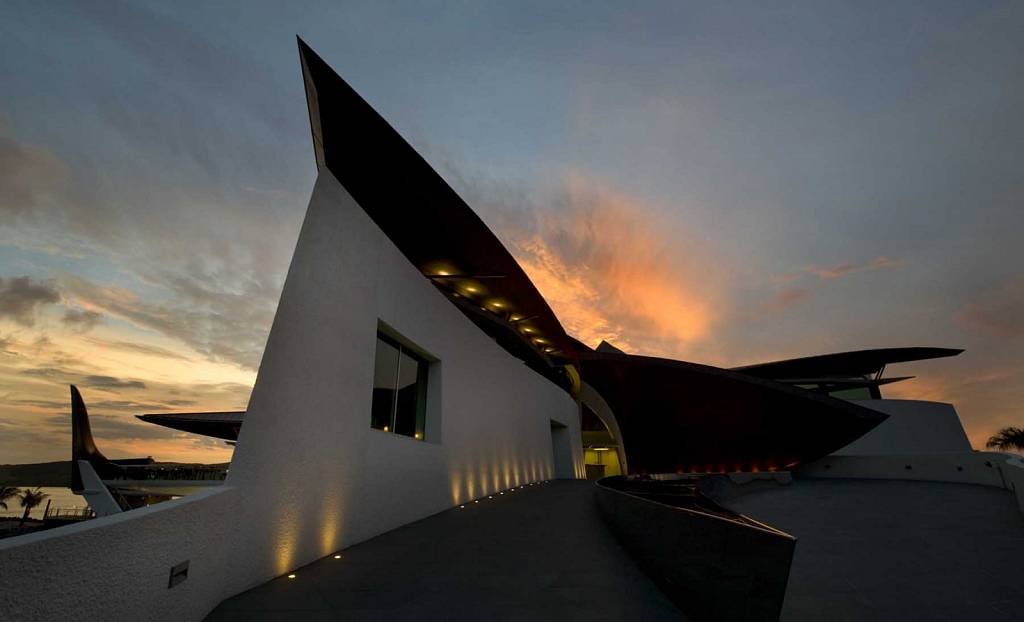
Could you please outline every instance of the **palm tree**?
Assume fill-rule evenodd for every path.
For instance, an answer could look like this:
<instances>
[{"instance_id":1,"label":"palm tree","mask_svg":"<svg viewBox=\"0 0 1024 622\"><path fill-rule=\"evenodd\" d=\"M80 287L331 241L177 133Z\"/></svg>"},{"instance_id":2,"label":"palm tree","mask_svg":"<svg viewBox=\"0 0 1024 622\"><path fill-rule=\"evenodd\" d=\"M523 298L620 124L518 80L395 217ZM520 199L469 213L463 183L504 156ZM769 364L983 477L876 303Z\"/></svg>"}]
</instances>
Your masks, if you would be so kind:
<instances>
[{"instance_id":1,"label":"palm tree","mask_svg":"<svg viewBox=\"0 0 1024 622\"><path fill-rule=\"evenodd\" d=\"M7 501L13 497L17 496L20 492L18 488L7 486L0 486L0 505L4 510L8 509Z\"/></svg>"},{"instance_id":2,"label":"palm tree","mask_svg":"<svg viewBox=\"0 0 1024 622\"><path fill-rule=\"evenodd\" d=\"M25 510L19 525L19 529L27 519L31 510L42 503L49 495L43 492L37 487L35 490L25 489L21 492L21 505Z\"/></svg>"},{"instance_id":3,"label":"palm tree","mask_svg":"<svg viewBox=\"0 0 1024 622\"><path fill-rule=\"evenodd\" d=\"M1019 450L1024 451L1024 428L1019 428L1010 426L1000 430L987 441L986 446L988 448L1007 450Z\"/></svg>"}]
</instances>

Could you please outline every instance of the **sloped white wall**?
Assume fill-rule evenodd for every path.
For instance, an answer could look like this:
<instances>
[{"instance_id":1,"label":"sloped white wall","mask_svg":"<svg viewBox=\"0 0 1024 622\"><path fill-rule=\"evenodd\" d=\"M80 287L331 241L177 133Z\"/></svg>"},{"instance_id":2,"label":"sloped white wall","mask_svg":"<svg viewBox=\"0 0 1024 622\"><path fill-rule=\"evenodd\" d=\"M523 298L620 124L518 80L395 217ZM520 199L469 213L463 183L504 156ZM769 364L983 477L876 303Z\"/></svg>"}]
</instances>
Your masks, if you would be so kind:
<instances>
[{"instance_id":1,"label":"sloped white wall","mask_svg":"<svg viewBox=\"0 0 1024 622\"><path fill-rule=\"evenodd\" d=\"M972 448L953 404L914 400L874 399L854 401L857 405L883 412L889 415L887 419L859 439L837 451L832 455L879 455L944 453L951 452L970 452Z\"/></svg>"},{"instance_id":2,"label":"sloped white wall","mask_svg":"<svg viewBox=\"0 0 1024 622\"><path fill-rule=\"evenodd\" d=\"M468 321L399 252L328 172L318 178L294 255L227 481L222 489L140 510L30 536L0 541L0 610L13 619L200 620L224 598L374 535L500 489L554 476L550 421L563 423L571 435L576 473L583 474L578 407L567 394L506 353ZM439 431L425 443L369 428L373 367L378 319L439 359L431 368L427 416L440 417ZM172 589L166 588L170 565L190 559L190 579Z\"/></svg>"}]
</instances>

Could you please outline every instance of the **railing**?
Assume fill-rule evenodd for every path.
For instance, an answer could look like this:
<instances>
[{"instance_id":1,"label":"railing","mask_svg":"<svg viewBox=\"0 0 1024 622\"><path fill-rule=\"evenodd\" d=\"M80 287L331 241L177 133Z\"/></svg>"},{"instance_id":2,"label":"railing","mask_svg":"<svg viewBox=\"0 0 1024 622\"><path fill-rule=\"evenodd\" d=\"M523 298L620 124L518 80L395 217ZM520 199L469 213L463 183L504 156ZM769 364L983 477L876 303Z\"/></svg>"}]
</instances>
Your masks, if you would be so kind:
<instances>
[{"instance_id":1,"label":"railing","mask_svg":"<svg viewBox=\"0 0 1024 622\"><path fill-rule=\"evenodd\" d=\"M79 507L71 508L50 508L48 507L44 514L43 520L78 521L95 518L96 514L91 508L83 508Z\"/></svg>"},{"instance_id":2,"label":"railing","mask_svg":"<svg viewBox=\"0 0 1024 622\"><path fill-rule=\"evenodd\" d=\"M141 467L123 467L116 471L104 472L102 479L117 481L146 481L159 480L182 481L223 481L227 475L227 469L217 468L170 467L139 466Z\"/></svg>"}]
</instances>

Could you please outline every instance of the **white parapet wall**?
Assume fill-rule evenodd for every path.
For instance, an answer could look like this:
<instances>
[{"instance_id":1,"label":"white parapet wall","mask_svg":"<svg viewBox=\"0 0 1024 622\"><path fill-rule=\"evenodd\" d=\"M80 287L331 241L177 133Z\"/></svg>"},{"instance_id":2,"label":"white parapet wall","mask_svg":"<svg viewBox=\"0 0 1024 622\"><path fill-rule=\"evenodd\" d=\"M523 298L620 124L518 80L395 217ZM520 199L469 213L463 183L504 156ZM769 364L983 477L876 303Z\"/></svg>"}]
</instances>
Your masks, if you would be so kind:
<instances>
[{"instance_id":1,"label":"white parapet wall","mask_svg":"<svg viewBox=\"0 0 1024 622\"><path fill-rule=\"evenodd\" d=\"M552 429L572 455L559 461L564 475L584 476L577 404L568 394L525 366L475 327L405 259L328 171L318 178L287 278L225 486L155 506L0 542L0 618L15 620L93 619L112 620L200 620L225 598L380 533L511 486L555 477ZM427 395L427 435L424 442L369 428L377 328L380 321L437 359L430 367ZM168 588L171 567L188 560L188 579Z\"/></svg>"},{"instance_id":2,"label":"white parapet wall","mask_svg":"<svg viewBox=\"0 0 1024 622\"><path fill-rule=\"evenodd\" d=\"M885 413L890 416L874 429L852 443L835 452L834 455L854 455L865 456L880 455L970 452L972 448L953 405L946 403L912 400L877 399L853 401L858 405Z\"/></svg>"},{"instance_id":3,"label":"white parapet wall","mask_svg":"<svg viewBox=\"0 0 1024 622\"><path fill-rule=\"evenodd\" d=\"M1019 507L1024 513L1024 464L1018 456L996 452L979 452L972 449L954 407L948 403L908 400L857 400L857 404L889 414L889 418L861 438L824 458L801 466L797 474L807 477L911 480L962 483L1003 488L1014 492Z\"/></svg>"}]
</instances>

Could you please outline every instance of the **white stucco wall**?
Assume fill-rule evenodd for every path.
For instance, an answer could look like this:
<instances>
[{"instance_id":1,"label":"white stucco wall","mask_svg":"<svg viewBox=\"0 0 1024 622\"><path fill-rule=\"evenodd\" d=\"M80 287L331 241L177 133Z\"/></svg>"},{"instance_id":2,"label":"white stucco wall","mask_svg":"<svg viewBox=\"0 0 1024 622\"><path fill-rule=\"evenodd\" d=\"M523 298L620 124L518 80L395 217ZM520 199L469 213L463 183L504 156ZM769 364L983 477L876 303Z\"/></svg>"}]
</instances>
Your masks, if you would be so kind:
<instances>
[{"instance_id":1,"label":"white stucco wall","mask_svg":"<svg viewBox=\"0 0 1024 622\"><path fill-rule=\"evenodd\" d=\"M956 452L970 452L972 449L953 404L913 400L878 399L874 400L855 400L857 405L883 412L889 415L887 419L859 439L837 451L832 455L850 455L875 456L901 454L922 454Z\"/></svg>"},{"instance_id":2,"label":"white stucco wall","mask_svg":"<svg viewBox=\"0 0 1024 622\"><path fill-rule=\"evenodd\" d=\"M860 439L822 459L800 466L798 473L802 477L905 480L962 483L1002 488L1013 491L1020 509L1024 513L1024 462L1018 457L1003 453L973 450L952 404L925 401L887 400L857 400L857 404L889 414L889 418Z\"/></svg>"},{"instance_id":3,"label":"white stucco wall","mask_svg":"<svg viewBox=\"0 0 1024 622\"><path fill-rule=\"evenodd\" d=\"M221 489L116 516L0 542L0 612L11 619L200 620L224 598L374 535L498 490L553 476L551 421L567 426L577 476L583 475L578 406L566 393L513 358L473 325L404 258L333 177L325 171L317 181L254 388L229 476ZM373 367L378 319L440 360L430 368L427 443L370 429ZM172 589L166 588L170 566L190 559L190 578Z\"/></svg>"}]
</instances>

